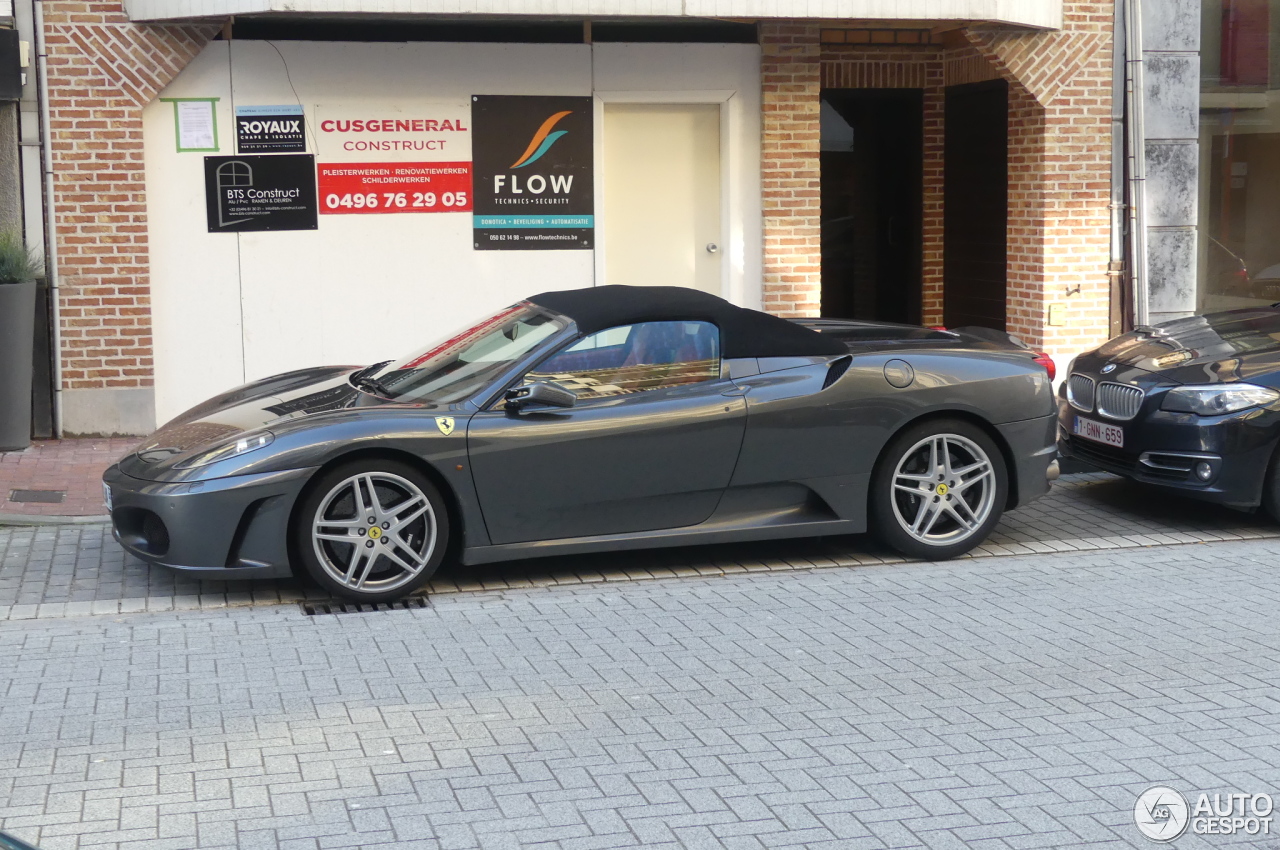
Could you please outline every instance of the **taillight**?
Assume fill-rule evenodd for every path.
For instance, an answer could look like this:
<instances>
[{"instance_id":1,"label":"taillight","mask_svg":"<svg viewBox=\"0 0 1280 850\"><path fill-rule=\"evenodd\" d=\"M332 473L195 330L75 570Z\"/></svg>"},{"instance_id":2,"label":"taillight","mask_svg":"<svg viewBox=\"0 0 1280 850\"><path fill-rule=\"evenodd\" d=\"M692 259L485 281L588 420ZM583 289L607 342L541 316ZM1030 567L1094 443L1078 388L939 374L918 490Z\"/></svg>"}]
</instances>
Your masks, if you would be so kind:
<instances>
[{"instance_id":1,"label":"taillight","mask_svg":"<svg viewBox=\"0 0 1280 850\"><path fill-rule=\"evenodd\" d=\"M947 328L943 326L929 326L929 329L937 331L947 331Z\"/></svg>"},{"instance_id":2,"label":"taillight","mask_svg":"<svg viewBox=\"0 0 1280 850\"><path fill-rule=\"evenodd\" d=\"M1032 359L1046 369L1050 382L1056 378L1056 365L1052 358L1046 352L1037 352Z\"/></svg>"}]
</instances>

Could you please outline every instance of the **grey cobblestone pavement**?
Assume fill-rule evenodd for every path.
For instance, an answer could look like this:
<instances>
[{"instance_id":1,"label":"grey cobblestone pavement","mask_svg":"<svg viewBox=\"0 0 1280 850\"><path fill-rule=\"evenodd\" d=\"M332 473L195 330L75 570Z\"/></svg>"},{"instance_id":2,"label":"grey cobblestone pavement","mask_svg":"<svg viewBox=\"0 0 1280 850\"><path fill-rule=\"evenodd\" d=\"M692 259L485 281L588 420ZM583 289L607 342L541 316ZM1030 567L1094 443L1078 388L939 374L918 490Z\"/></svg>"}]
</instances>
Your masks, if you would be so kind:
<instances>
[{"instance_id":1,"label":"grey cobblestone pavement","mask_svg":"<svg viewBox=\"0 0 1280 850\"><path fill-rule=\"evenodd\" d=\"M113 542L105 525L46 528L0 528L0 620L107 613L216 608L231 605L273 604L322 594L304 582L201 582L162 568L151 568L127 555ZM1064 476L1047 496L1005 516L978 556L1098 550L1280 536L1280 527L1266 519L1178 497L1100 472ZM800 569L901 561L866 535L816 540L662 550L636 553L551 558L444 572L426 589L430 593L549 584L646 579L669 576Z\"/></svg>"},{"instance_id":2,"label":"grey cobblestone pavement","mask_svg":"<svg viewBox=\"0 0 1280 850\"><path fill-rule=\"evenodd\" d=\"M295 605L9 622L0 627L0 827L52 850L381 847L591 850L610 848L1012 848L1148 846L1131 820L1135 795L1157 781L1188 792L1280 792L1279 540L1256 540L830 569L436 594L426 609L307 617ZM1187 834L1174 847L1274 846L1276 841Z\"/></svg>"}]
</instances>

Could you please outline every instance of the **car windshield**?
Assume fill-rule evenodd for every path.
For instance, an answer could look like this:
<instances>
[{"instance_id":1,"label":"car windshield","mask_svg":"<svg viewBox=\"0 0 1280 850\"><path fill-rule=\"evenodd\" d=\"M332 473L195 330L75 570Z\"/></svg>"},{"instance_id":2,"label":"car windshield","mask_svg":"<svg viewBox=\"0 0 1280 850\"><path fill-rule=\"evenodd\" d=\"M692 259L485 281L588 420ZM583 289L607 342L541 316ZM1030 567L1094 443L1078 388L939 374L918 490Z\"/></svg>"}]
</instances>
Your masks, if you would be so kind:
<instances>
[{"instance_id":1,"label":"car windshield","mask_svg":"<svg viewBox=\"0 0 1280 850\"><path fill-rule=\"evenodd\" d=\"M476 394L538 345L568 326L570 319L528 302L520 302L448 338L437 342L401 360L381 367L367 376L376 379L375 392L402 401L428 401L444 404L460 401Z\"/></svg>"}]
</instances>

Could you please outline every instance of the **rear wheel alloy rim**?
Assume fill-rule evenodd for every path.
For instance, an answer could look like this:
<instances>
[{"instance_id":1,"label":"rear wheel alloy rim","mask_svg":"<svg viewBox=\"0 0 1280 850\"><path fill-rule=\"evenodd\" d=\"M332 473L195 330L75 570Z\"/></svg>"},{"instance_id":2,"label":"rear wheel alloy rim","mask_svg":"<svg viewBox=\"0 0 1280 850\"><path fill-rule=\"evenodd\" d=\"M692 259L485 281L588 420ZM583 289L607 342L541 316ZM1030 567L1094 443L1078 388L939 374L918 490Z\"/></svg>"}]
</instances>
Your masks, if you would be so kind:
<instances>
[{"instance_id":1,"label":"rear wheel alloy rim","mask_svg":"<svg viewBox=\"0 0 1280 850\"><path fill-rule=\"evenodd\" d=\"M939 434L921 440L904 453L893 474L891 499L895 516L904 531L917 541L934 546L943 546L962 542L976 533L990 517L995 501L995 475L992 463L986 452L972 440L955 434Z\"/></svg>"},{"instance_id":2,"label":"rear wheel alloy rim","mask_svg":"<svg viewBox=\"0 0 1280 850\"><path fill-rule=\"evenodd\" d=\"M413 581L426 568L437 542L436 519L429 500L419 486L400 476L383 472L356 474L340 482L326 494L314 516L311 529L314 551L324 571L338 584L357 592L378 593L397 589Z\"/></svg>"}]
</instances>

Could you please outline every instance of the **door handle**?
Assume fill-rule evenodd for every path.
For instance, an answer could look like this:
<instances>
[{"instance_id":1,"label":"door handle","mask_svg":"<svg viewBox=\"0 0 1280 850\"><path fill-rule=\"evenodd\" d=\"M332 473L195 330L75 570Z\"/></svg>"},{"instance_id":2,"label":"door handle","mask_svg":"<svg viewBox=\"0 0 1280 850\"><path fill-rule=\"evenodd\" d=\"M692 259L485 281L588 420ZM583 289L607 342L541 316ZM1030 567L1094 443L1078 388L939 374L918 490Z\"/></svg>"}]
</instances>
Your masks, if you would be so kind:
<instances>
[{"instance_id":1,"label":"door handle","mask_svg":"<svg viewBox=\"0 0 1280 850\"><path fill-rule=\"evenodd\" d=\"M743 387L735 387L722 391L721 395L728 397L740 397L745 396L747 392L747 388Z\"/></svg>"}]
</instances>

